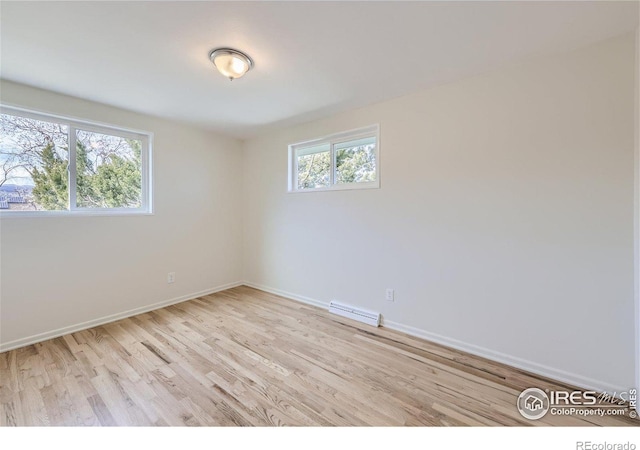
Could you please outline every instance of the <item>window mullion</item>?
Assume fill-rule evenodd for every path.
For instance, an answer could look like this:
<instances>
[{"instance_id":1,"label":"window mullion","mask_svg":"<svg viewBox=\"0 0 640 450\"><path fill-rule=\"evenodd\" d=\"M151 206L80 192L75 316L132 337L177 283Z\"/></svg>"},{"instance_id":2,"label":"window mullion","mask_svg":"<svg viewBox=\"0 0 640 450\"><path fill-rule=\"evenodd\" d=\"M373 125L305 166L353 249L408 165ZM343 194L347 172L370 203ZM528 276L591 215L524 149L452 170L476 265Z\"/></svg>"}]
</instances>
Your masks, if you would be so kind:
<instances>
[{"instance_id":1,"label":"window mullion","mask_svg":"<svg viewBox=\"0 0 640 450\"><path fill-rule=\"evenodd\" d=\"M77 164L76 145L77 137L76 128L73 126L69 126L68 131L69 129L69 157L68 172L69 180L68 184L69 188L69 210L73 211L77 209Z\"/></svg>"},{"instance_id":2,"label":"window mullion","mask_svg":"<svg viewBox=\"0 0 640 450\"><path fill-rule=\"evenodd\" d=\"M142 178L141 195L142 201L141 208L148 211L150 207L151 201L151 197L150 186L151 182L150 175L150 167L151 167L149 159L150 159L150 143L148 138L144 137L142 140L142 144L147 151L141 151L141 164Z\"/></svg>"},{"instance_id":3,"label":"window mullion","mask_svg":"<svg viewBox=\"0 0 640 450\"><path fill-rule=\"evenodd\" d=\"M292 190L297 190L298 188L298 160L297 149L293 147L292 152L293 163L292 174Z\"/></svg>"},{"instance_id":4,"label":"window mullion","mask_svg":"<svg viewBox=\"0 0 640 450\"><path fill-rule=\"evenodd\" d=\"M330 172L330 186L334 186L335 185L336 175L336 158L334 145L334 141L332 139L329 143L330 147L330 165L331 163Z\"/></svg>"}]
</instances>

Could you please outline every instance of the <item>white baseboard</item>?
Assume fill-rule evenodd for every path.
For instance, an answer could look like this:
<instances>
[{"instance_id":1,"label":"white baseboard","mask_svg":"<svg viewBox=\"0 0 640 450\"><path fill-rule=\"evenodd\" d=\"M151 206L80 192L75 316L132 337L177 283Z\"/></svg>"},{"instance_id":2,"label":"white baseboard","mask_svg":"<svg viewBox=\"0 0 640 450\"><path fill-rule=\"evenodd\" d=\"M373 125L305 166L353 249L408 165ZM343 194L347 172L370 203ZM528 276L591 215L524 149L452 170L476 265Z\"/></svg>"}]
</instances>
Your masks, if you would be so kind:
<instances>
[{"instance_id":1,"label":"white baseboard","mask_svg":"<svg viewBox=\"0 0 640 450\"><path fill-rule=\"evenodd\" d=\"M321 308L325 309L329 309L329 302L323 302L307 297L299 295L267 286L246 281L245 280L242 284L246 286L266 292L284 297Z\"/></svg>"},{"instance_id":2,"label":"white baseboard","mask_svg":"<svg viewBox=\"0 0 640 450\"><path fill-rule=\"evenodd\" d=\"M599 392L618 393L627 391L629 387L618 386L579 375L468 343L400 323L383 319L382 326L449 347L504 364L542 376L578 387ZM4 343L0 343L0 353L11 350L108 323L200 297L242 285L250 287L324 309L328 309L329 303L259 284L245 281L231 283L152 304L73 325L11 341Z\"/></svg>"},{"instance_id":3,"label":"white baseboard","mask_svg":"<svg viewBox=\"0 0 640 450\"><path fill-rule=\"evenodd\" d=\"M586 390L593 390L597 392L619 393L628 391L629 387L616 386L611 384L558 369L521 358L472 344L392 321L383 320L382 326L458 350L481 357L557 381Z\"/></svg>"},{"instance_id":4,"label":"white baseboard","mask_svg":"<svg viewBox=\"0 0 640 450\"><path fill-rule=\"evenodd\" d=\"M193 299L235 287L242 285L242 282L234 282L205 290L189 294L133 309L65 327L3 343L0 343L0 353L51 339L79 331L113 322L122 319Z\"/></svg>"},{"instance_id":5,"label":"white baseboard","mask_svg":"<svg viewBox=\"0 0 640 450\"><path fill-rule=\"evenodd\" d=\"M451 338L397 322L382 319L381 326L398 331L432 342L497 362L541 376L587 390L593 390L597 392L618 393L629 391L630 386L618 386L551 367L531 361ZM329 303L251 282L245 281L244 285L270 293L328 310Z\"/></svg>"}]
</instances>

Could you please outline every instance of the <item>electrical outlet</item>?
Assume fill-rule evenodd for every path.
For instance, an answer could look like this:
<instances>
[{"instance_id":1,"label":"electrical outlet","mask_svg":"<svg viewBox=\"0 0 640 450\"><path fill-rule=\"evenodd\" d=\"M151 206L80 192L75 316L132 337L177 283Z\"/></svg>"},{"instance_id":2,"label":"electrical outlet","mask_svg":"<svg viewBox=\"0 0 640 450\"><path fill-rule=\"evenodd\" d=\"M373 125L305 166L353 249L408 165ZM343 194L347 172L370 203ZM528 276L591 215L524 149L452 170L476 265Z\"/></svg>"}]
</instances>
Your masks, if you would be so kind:
<instances>
[{"instance_id":1,"label":"electrical outlet","mask_svg":"<svg viewBox=\"0 0 640 450\"><path fill-rule=\"evenodd\" d=\"M394 302L395 301L394 296L395 298L394 291L395 290L387 288L389 289L386 289L385 299L390 302Z\"/></svg>"},{"instance_id":2,"label":"electrical outlet","mask_svg":"<svg viewBox=\"0 0 640 450\"><path fill-rule=\"evenodd\" d=\"M175 282L175 272L169 272L167 276L167 283L170 284Z\"/></svg>"}]
</instances>

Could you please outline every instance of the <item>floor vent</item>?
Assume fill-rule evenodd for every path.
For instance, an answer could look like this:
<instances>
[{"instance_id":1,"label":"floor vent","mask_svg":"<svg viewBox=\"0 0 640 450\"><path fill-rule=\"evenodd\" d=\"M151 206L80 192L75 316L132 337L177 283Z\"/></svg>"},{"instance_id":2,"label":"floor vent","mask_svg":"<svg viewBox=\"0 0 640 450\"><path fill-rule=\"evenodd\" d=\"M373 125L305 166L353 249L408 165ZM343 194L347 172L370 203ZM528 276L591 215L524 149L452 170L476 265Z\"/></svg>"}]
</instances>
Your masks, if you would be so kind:
<instances>
[{"instance_id":1,"label":"floor vent","mask_svg":"<svg viewBox=\"0 0 640 450\"><path fill-rule=\"evenodd\" d=\"M351 306L332 301L331 300L329 307L329 312L351 319L365 323L376 327L380 325L380 313L376 313L364 310Z\"/></svg>"}]
</instances>

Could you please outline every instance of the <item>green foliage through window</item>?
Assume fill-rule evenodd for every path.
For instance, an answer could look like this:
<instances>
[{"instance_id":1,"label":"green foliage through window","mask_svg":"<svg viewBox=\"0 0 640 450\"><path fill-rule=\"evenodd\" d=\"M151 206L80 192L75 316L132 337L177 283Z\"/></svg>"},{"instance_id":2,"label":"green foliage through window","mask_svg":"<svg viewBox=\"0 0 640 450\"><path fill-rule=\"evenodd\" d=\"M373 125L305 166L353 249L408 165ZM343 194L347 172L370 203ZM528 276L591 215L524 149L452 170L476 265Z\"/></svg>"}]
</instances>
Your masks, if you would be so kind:
<instances>
[{"instance_id":1,"label":"green foliage through window","mask_svg":"<svg viewBox=\"0 0 640 450\"><path fill-rule=\"evenodd\" d=\"M336 148L336 183L352 183L371 182L376 180L376 167L375 144L353 146Z\"/></svg>"},{"instance_id":2,"label":"green foliage through window","mask_svg":"<svg viewBox=\"0 0 640 450\"><path fill-rule=\"evenodd\" d=\"M378 187L378 169L377 126L371 126L364 129L341 133L307 144L296 144L290 146L290 156L295 159L290 160L291 170L290 190L337 189L356 187Z\"/></svg>"},{"instance_id":3,"label":"green foliage through window","mask_svg":"<svg viewBox=\"0 0 640 450\"><path fill-rule=\"evenodd\" d=\"M304 155L298 157L298 189L305 189L323 187L329 186L330 180L330 152L323 152Z\"/></svg>"},{"instance_id":4,"label":"green foliage through window","mask_svg":"<svg viewBox=\"0 0 640 450\"><path fill-rule=\"evenodd\" d=\"M143 169L142 158L143 144L141 140L87 131L64 124L29 118L11 114L0 114L0 210L69 210L70 191L69 174L69 132L75 133L76 208L140 208L143 203Z\"/></svg>"},{"instance_id":5,"label":"green foliage through window","mask_svg":"<svg viewBox=\"0 0 640 450\"><path fill-rule=\"evenodd\" d=\"M77 161L77 206L84 208L137 208L141 206L141 185L142 181L141 160L141 141L78 130L77 135L76 155Z\"/></svg>"},{"instance_id":6,"label":"green foliage through window","mask_svg":"<svg viewBox=\"0 0 640 450\"><path fill-rule=\"evenodd\" d=\"M34 184L32 191L33 202L37 205L46 210L62 210L67 209L68 201L68 159L61 157L52 144L48 144L36 153L40 158L40 165L27 168L33 180Z\"/></svg>"}]
</instances>

